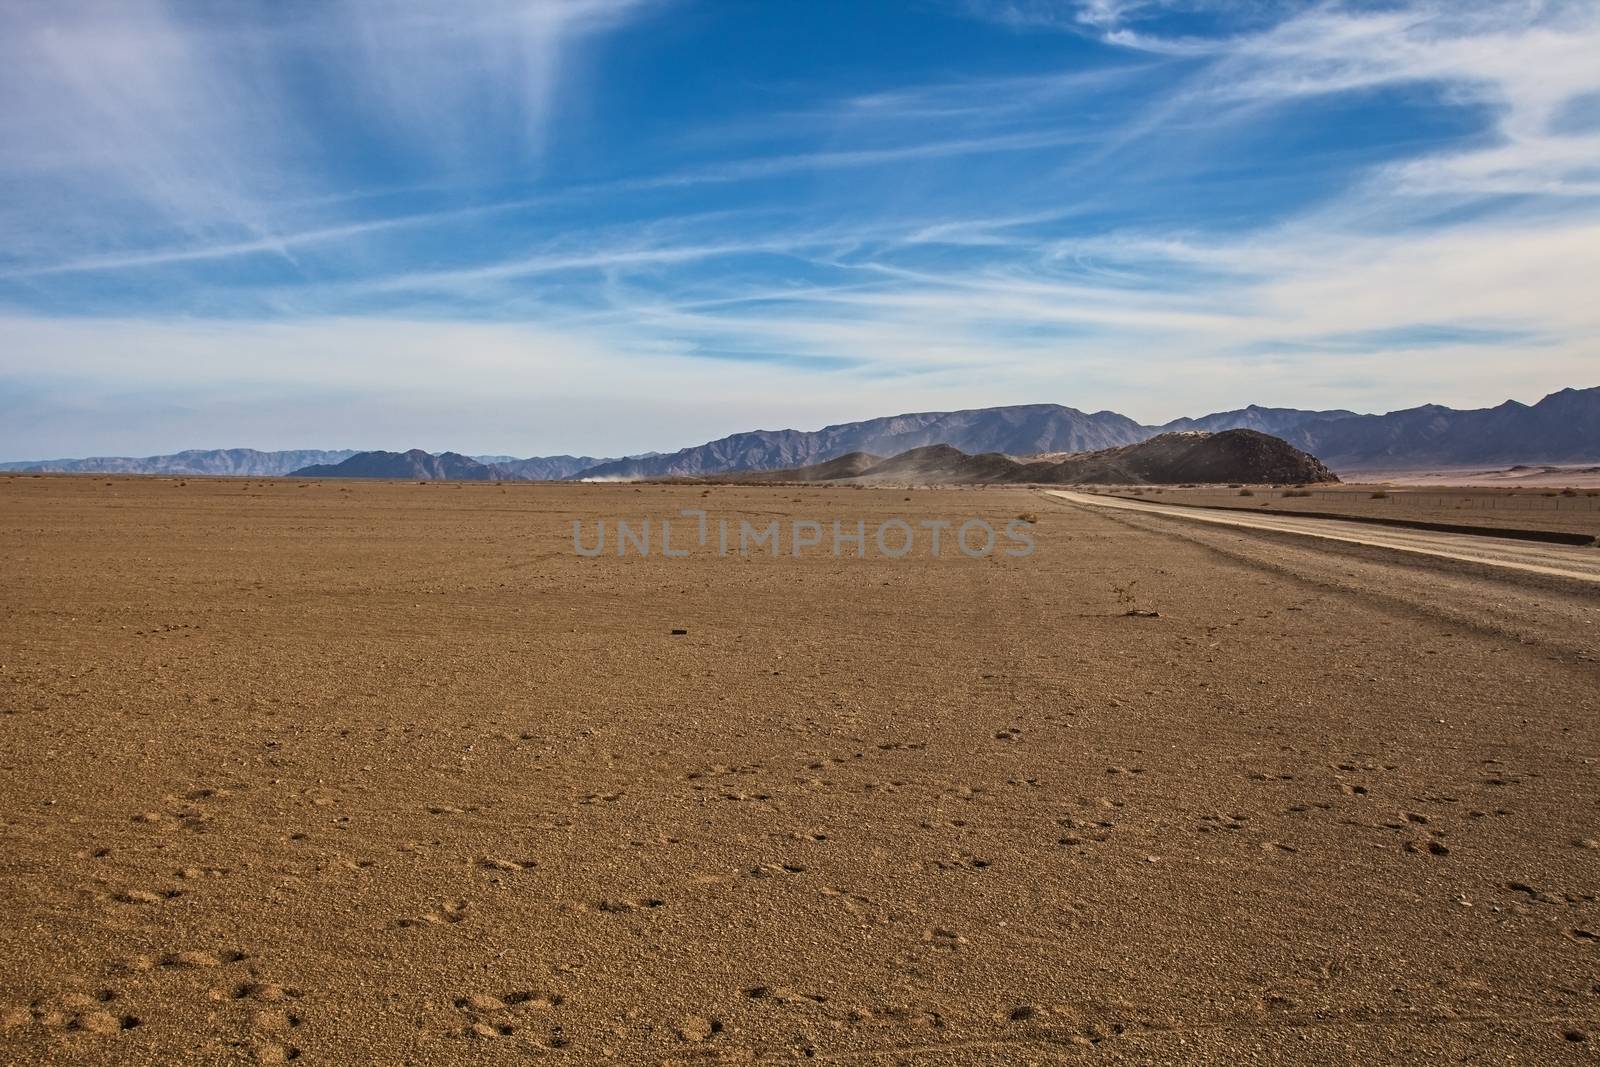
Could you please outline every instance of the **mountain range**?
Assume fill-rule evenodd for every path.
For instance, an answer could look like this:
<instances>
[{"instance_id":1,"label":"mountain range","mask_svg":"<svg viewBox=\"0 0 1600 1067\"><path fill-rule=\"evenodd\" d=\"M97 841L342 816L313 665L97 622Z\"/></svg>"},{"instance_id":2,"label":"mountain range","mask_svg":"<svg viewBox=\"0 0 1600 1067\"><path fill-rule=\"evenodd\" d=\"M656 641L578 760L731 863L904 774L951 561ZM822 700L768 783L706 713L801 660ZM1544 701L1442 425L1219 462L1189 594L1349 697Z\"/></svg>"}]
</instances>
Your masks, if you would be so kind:
<instances>
[{"instance_id":1,"label":"mountain range","mask_svg":"<svg viewBox=\"0 0 1600 1067\"><path fill-rule=\"evenodd\" d=\"M945 444L970 454L993 452L1021 455L1043 452L1078 452L1136 443L1156 432L1121 414L1105 411L1090 414L1050 403L946 412L913 413L829 426L817 431L761 430L739 433L678 452L601 464L579 473L578 478L626 479L691 476L735 470L775 470L817 463L852 452L891 456L926 445Z\"/></svg>"},{"instance_id":2,"label":"mountain range","mask_svg":"<svg viewBox=\"0 0 1600 1067\"><path fill-rule=\"evenodd\" d=\"M504 478L540 481L564 480L591 468L619 461L614 459L583 456L557 455L520 459L510 456L475 456L471 458L482 464L499 470Z\"/></svg>"},{"instance_id":3,"label":"mountain range","mask_svg":"<svg viewBox=\"0 0 1600 1067\"><path fill-rule=\"evenodd\" d=\"M256 477L282 476L307 465L339 463L357 454L356 449L265 451L245 448L188 450L172 454L146 457L101 457L0 463L0 470L36 472L249 476Z\"/></svg>"},{"instance_id":4,"label":"mountain range","mask_svg":"<svg viewBox=\"0 0 1600 1067\"><path fill-rule=\"evenodd\" d=\"M202 476L207 475L263 477L286 476L311 468L333 467L360 455L404 456L412 453L365 453L355 449L262 451L241 448L237 449L190 450L172 454L143 457L100 457L0 463L0 471L43 473L91 473ZM564 455L524 458L509 456L459 456L453 453L441 453L458 457L453 463L463 460L496 469L490 477L500 480L561 480L597 465L619 462L612 458ZM396 473L392 477L411 477L405 473Z\"/></svg>"},{"instance_id":5,"label":"mountain range","mask_svg":"<svg viewBox=\"0 0 1600 1067\"><path fill-rule=\"evenodd\" d=\"M1529 406L1510 399L1494 408L1461 411L1433 404L1382 415L1347 415L1332 419L1312 419L1283 430L1279 436L1318 456L1335 469L1354 470L1397 469L1489 464L1590 462L1600 457L1600 388L1562 389Z\"/></svg>"},{"instance_id":6,"label":"mountain range","mask_svg":"<svg viewBox=\"0 0 1600 1067\"><path fill-rule=\"evenodd\" d=\"M1293 483L1326 483L1340 480L1319 461L1275 436L1249 429L1168 432L1132 445L1025 460L996 452L972 455L945 444L920 446L887 459L858 451L818 464L786 470L705 476L708 481L730 480L751 483L845 481L855 484L961 484L986 483L1070 484Z\"/></svg>"},{"instance_id":7,"label":"mountain range","mask_svg":"<svg viewBox=\"0 0 1600 1067\"><path fill-rule=\"evenodd\" d=\"M1045 404L904 415L836 425L811 432L789 430L745 432L669 454L602 464L579 473L578 478L619 479L702 475L733 470L776 470L820 463L854 452L888 457L930 444L946 444L969 454L997 452L1019 457L1086 452L1135 444L1172 431L1251 429L1276 436L1315 456L1337 472L1496 463L1585 462L1600 459L1600 387L1555 392L1531 406L1509 401L1495 408L1463 411L1432 405L1380 415L1361 415L1345 410L1305 410L1254 406L1149 427L1110 410L1088 413L1069 407Z\"/></svg>"},{"instance_id":8,"label":"mountain range","mask_svg":"<svg viewBox=\"0 0 1600 1067\"><path fill-rule=\"evenodd\" d=\"M928 445L945 444L972 456L995 452L1017 457L1089 452L1135 444L1169 432L1249 429L1277 436L1341 472L1600 461L1600 387L1560 390L1531 405L1510 401L1488 409L1459 410L1432 404L1374 416L1342 410L1307 410L1253 406L1150 426L1111 411L1086 412L1058 405L1042 404L906 414L828 426L816 431L760 430L738 433L674 452L612 459L564 455L518 459L508 456L456 457L486 470L473 478L548 480L575 478L606 480L697 476L743 470L785 470L821 463L857 452L890 457ZM302 472L337 466L360 454L351 450L266 452L229 448L143 458L113 457L0 464L0 470L158 474L271 476ZM414 477L410 461L393 467L408 471L393 477ZM376 468L360 463L340 471Z\"/></svg>"}]
</instances>

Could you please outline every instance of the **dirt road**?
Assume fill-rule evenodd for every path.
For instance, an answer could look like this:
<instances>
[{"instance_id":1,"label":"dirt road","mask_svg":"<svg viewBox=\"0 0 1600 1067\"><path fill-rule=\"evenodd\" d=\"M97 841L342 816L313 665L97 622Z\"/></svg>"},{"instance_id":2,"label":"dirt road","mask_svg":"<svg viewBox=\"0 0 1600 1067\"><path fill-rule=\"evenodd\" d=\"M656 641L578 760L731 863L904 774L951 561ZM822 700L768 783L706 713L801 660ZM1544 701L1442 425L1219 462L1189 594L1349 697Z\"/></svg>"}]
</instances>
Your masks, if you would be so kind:
<instances>
[{"instance_id":1,"label":"dirt road","mask_svg":"<svg viewBox=\"0 0 1600 1067\"><path fill-rule=\"evenodd\" d=\"M1554 545L1485 536L1381 527L1339 520L1194 509L1063 490L1043 490L1047 495L1085 506L1163 516L1174 520L1277 532L1386 549L1554 577L1600 583L1600 548Z\"/></svg>"}]
</instances>

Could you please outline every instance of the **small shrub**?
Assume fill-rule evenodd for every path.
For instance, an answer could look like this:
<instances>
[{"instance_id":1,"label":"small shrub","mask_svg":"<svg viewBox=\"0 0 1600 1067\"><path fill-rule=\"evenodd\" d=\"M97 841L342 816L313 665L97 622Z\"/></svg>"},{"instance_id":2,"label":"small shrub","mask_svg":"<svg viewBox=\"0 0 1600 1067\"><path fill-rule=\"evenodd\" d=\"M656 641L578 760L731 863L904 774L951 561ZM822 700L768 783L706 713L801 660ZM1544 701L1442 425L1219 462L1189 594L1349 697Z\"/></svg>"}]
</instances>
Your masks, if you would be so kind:
<instances>
[{"instance_id":1,"label":"small shrub","mask_svg":"<svg viewBox=\"0 0 1600 1067\"><path fill-rule=\"evenodd\" d=\"M1021 513L1017 515L1017 519L1031 525L1038 521L1038 516L1034 513Z\"/></svg>"},{"instance_id":2,"label":"small shrub","mask_svg":"<svg viewBox=\"0 0 1600 1067\"><path fill-rule=\"evenodd\" d=\"M1379 491L1374 492L1370 495L1370 499L1387 499L1388 495L1386 491L1379 490Z\"/></svg>"},{"instance_id":3,"label":"small shrub","mask_svg":"<svg viewBox=\"0 0 1600 1067\"><path fill-rule=\"evenodd\" d=\"M1243 487L1241 483L1231 483L1227 488L1234 489L1239 489Z\"/></svg>"},{"instance_id":4,"label":"small shrub","mask_svg":"<svg viewBox=\"0 0 1600 1067\"><path fill-rule=\"evenodd\" d=\"M1284 492L1282 496L1290 498L1308 498L1314 495L1312 491L1307 489L1292 489Z\"/></svg>"},{"instance_id":5,"label":"small shrub","mask_svg":"<svg viewBox=\"0 0 1600 1067\"><path fill-rule=\"evenodd\" d=\"M1250 488L1241 488L1238 495L1242 497L1253 497L1255 494Z\"/></svg>"}]
</instances>

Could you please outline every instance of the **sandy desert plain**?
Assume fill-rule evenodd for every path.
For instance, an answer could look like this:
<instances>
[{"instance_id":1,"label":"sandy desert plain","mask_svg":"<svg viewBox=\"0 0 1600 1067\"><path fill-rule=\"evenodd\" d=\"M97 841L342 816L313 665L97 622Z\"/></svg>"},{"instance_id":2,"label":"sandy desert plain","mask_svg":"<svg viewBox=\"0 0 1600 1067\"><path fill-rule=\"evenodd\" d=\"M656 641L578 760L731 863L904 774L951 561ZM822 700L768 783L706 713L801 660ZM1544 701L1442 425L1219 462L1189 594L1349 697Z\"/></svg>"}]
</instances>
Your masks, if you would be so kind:
<instances>
[{"instance_id":1,"label":"sandy desert plain","mask_svg":"<svg viewBox=\"0 0 1600 1067\"><path fill-rule=\"evenodd\" d=\"M1296 487L1152 486L1090 487L1091 492L1156 503L1283 514L1305 513L1337 517L1372 518L1409 523L1475 527L1494 530L1550 531L1600 537L1600 488L1565 487L1513 488L1407 486L1356 484Z\"/></svg>"},{"instance_id":2,"label":"sandy desert plain","mask_svg":"<svg viewBox=\"0 0 1600 1067\"><path fill-rule=\"evenodd\" d=\"M0 477L0 1064L903 1063L1578 1063L1600 1053L1600 585L1080 505L1024 488L950 490L461 484ZM697 505L721 516L865 519L1037 515L1031 558L579 558L571 521L667 515Z\"/></svg>"}]
</instances>

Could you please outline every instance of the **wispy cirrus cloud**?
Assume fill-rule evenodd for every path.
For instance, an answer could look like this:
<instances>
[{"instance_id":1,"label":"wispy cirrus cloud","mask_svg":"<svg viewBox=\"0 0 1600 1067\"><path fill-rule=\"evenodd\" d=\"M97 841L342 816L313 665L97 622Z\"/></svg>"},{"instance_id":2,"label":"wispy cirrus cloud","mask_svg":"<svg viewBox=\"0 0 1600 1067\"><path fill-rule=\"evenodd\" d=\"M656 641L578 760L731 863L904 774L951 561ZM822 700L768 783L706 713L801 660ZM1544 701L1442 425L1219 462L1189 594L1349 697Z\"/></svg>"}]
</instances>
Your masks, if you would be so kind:
<instances>
[{"instance_id":1,"label":"wispy cirrus cloud","mask_svg":"<svg viewBox=\"0 0 1600 1067\"><path fill-rule=\"evenodd\" d=\"M1187 108L1219 110L1226 117L1228 106L1285 106L1308 98L1407 88L1430 88L1455 106L1479 106L1492 116L1493 137L1389 166L1375 176L1399 194L1484 196L1565 194L1596 195L1595 159L1600 157L1600 131L1562 129L1558 120L1564 108L1600 92L1600 7L1587 3L1424 3L1375 9L1349 5L1320 5L1267 31L1230 41L1186 89Z\"/></svg>"},{"instance_id":2,"label":"wispy cirrus cloud","mask_svg":"<svg viewBox=\"0 0 1600 1067\"><path fill-rule=\"evenodd\" d=\"M471 433L552 418L577 437L365 442L533 451L635 452L761 424L812 424L890 410L1046 399L1123 409L1150 421L1248 402L1377 408L1432 400L1476 403L1582 383L1600 358L1588 279L1600 275L1599 11L1581 3L1209 3L1172 0L970 4L941 61L913 69L889 50L847 77L767 75L782 58L715 41L663 77L651 50L689 36L679 7L612 0L448 6L437 0L339 0L326 6L69 1L0 8L0 189L0 393L31 398L0 446L17 455L70 451L26 442L143 402L195 427L210 401L233 413L231 425L267 427L284 396L342 397L364 427L445 426L444 409ZM564 417L581 405L632 413L628 420Z\"/></svg>"},{"instance_id":3,"label":"wispy cirrus cloud","mask_svg":"<svg viewBox=\"0 0 1600 1067\"><path fill-rule=\"evenodd\" d=\"M0 227L24 235L41 212L51 215L57 234L76 234L84 247L158 235L199 237L227 233L268 242L286 225L285 206L366 180L361 159L382 146L387 181L397 174L444 176L467 169L522 172L536 163L562 72L584 36L601 31L642 7L631 0L549 0L533 4L496 0L464 7L435 0L343 0L323 5L215 5L157 0L27 0L0 8L0 176L13 193ZM325 137L336 126L344 140Z\"/></svg>"},{"instance_id":4,"label":"wispy cirrus cloud","mask_svg":"<svg viewBox=\"0 0 1600 1067\"><path fill-rule=\"evenodd\" d=\"M582 38L611 28L639 9L639 0L482 0L468 5L425 0L337 0L328 7L325 25L299 23L294 30L309 53L329 65L338 64L341 86L354 70L354 99L391 136L407 146L439 157L447 166L479 165L491 157L532 164L541 152L570 48Z\"/></svg>"}]
</instances>

